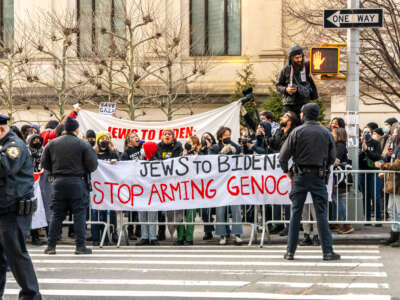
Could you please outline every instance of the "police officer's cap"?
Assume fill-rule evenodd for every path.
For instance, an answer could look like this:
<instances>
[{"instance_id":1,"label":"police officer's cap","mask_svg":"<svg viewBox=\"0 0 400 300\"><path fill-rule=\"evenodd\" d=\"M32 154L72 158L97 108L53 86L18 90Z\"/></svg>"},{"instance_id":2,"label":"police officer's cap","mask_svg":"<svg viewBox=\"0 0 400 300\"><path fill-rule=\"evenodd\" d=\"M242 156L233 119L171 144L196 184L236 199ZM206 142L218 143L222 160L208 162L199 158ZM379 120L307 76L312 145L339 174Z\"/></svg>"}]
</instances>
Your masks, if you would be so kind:
<instances>
[{"instance_id":1,"label":"police officer's cap","mask_svg":"<svg viewBox=\"0 0 400 300\"><path fill-rule=\"evenodd\" d=\"M0 125L7 125L7 123L10 119L8 116L1 114L0 115Z\"/></svg>"}]
</instances>

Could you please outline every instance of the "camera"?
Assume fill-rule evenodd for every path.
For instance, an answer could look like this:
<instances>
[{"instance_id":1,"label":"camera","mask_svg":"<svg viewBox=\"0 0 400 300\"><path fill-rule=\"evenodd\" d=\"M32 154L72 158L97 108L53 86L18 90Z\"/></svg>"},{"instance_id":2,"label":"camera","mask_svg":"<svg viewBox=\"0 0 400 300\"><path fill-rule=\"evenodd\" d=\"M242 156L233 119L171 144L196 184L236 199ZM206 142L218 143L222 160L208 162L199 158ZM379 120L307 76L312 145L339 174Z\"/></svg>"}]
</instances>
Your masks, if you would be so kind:
<instances>
[{"instance_id":1,"label":"camera","mask_svg":"<svg viewBox=\"0 0 400 300\"><path fill-rule=\"evenodd\" d=\"M242 91L242 92L245 97L244 97L240 99L242 105L243 105L250 101L254 101L255 99L253 92L253 88L249 88L247 89Z\"/></svg>"}]
</instances>

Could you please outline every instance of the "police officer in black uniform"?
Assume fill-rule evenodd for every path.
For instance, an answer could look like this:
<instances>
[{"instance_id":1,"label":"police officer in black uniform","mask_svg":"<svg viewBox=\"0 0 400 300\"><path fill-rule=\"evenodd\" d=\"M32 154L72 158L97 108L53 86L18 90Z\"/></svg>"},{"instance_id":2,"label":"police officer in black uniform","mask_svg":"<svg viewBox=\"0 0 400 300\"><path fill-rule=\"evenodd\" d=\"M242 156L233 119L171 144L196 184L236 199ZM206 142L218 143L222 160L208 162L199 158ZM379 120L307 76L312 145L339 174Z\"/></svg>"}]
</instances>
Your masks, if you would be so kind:
<instances>
[{"instance_id":1,"label":"police officer in black uniform","mask_svg":"<svg viewBox=\"0 0 400 300\"><path fill-rule=\"evenodd\" d=\"M74 229L76 236L76 249L75 254L91 254L92 250L86 247L86 213L89 203L89 190L90 184L87 179L89 174L97 169L98 164L96 154L92 147L85 141L77 137L79 125L78 121L69 117L65 123L65 128L66 134L51 141L46 147L42 156L42 167L50 173L50 176L54 177L53 190L54 190L52 208L54 213L53 218L50 224L48 244L45 254L56 254L56 245L57 237L61 230L63 221L70 210L74 216Z\"/></svg>"},{"instance_id":2,"label":"police officer in black uniform","mask_svg":"<svg viewBox=\"0 0 400 300\"><path fill-rule=\"evenodd\" d=\"M317 219L317 225L323 253L323 260L339 260L341 256L333 252L333 243L327 216L328 194L326 184L329 173L329 167L334 163L336 156L336 149L333 137L327 129L318 124L319 106L314 103L308 103L302 107L301 114L301 118L304 124L298 127L293 131L285 142L280 152L280 165L284 172L293 179L293 186L290 194L290 198L292 202L292 213L290 221L287 251L283 258L289 260L293 260L297 245L300 225L303 208L308 192L311 192ZM290 173L288 167L289 158L293 158L293 166Z\"/></svg>"},{"instance_id":3,"label":"police officer in black uniform","mask_svg":"<svg viewBox=\"0 0 400 300\"><path fill-rule=\"evenodd\" d=\"M6 282L6 272L8 264L17 282L22 289L19 295L19 299L30 300L30 299L37 300L42 298L39 292L39 288L35 272L25 244L25 237L29 228L24 228L23 224L30 221L31 216L35 210L34 206L28 207L27 203L33 204L34 200L34 184L32 160L25 143L13 133L7 125L8 117L0 114L0 299L2 299Z\"/></svg>"}]
</instances>

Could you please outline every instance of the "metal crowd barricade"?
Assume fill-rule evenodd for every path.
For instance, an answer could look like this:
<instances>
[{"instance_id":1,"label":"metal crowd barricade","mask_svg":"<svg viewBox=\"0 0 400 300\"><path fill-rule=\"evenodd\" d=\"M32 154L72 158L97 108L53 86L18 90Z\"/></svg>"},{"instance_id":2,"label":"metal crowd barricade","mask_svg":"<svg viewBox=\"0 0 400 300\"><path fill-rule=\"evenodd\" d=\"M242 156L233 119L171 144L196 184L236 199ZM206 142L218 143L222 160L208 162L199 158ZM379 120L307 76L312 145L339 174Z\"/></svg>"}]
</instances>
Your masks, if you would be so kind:
<instances>
[{"instance_id":1,"label":"metal crowd barricade","mask_svg":"<svg viewBox=\"0 0 400 300\"><path fill-rule=\"evenodd\" d=\"M328 211L329 224L346 225L376 225L381 226L384 224L396 224L400 226L400 221L396 221L394 215L395 205L395 193L391 192L390 194L385 193L384 187L389 183L392 184L392 191L396 191L396 177L400 175L400 171L372 170L339 170L333 172L333 179L332 194L332 200L329 204ZM270 225L275 224L284 224L288 226L291 218L286 215L285 205L276 205L272 209L272 214L266 213L266 206L262 206L262 231L260 243L261 248L264 244L266 234L267 240L271 241L269 229ZM312 217L310 209L304 219L304 211L303 214L302 224L312 224L316 227L316 221ZM279 209L285 212L280 214L280 218L275 218L274 209ZM400 210L399 206L396 210Z\"/></svg>"},{"instance_id":2,"label":"metal crowd barricade","mask_svg":"<svg viewBox=\"0 0 400 300\"><path fill-rule=\"evenodd\" d=\"M131 225L145 225L166 226L172 238L179 225L191 225L195 227L201 225L205 227L208 226L214 230L218 226L235 226L235 231L232 227L232 234L235 235L236 230L240 230L238 226L251 226L250 236L248 246L252 245L253 241L256 237L257 222L258 214L258 205L240 205L238 206L231 206L219 208L215 208L215 217L213 213L213 209L196 209L196 217L191 221L186 220L185 215L185 210L166 211L158 212L158 216L156 221L146 221L148 222L133 221L133 212L126 212L128 217L124 216L124 213L120 213L119 236L117 247L120 247L123 238L128 246L129 244L127 228ZM226 234L230 234L226 227ZM164 215L160 219L160 214Z\"/></svg>"},{"instance_id":3,"label":"metal crowd barricade","mask_svg":"<svg viewBox=\"0 0 400 300\"><path fill-rule=\"evenodd\" d=\"M97 217L93 218L92 217L92 208L91 210L89 206L88 210L86 222L86 226L91 225L89 226L96 225L100 225L104 226L103 231L101 235L101 238L99 247L103 248L105 241L107 235L110 241L112 239L111 235L110 228L113 228L114 225L110 223L110 215L109 211L106 212L106 216L107 216L106 220L102 220L101 215L98 210ZM71 215L67 217L67 218L63 223L63 225L73 225L74 223L74 219L73 215Z\"/></svg>"}]
</instances>

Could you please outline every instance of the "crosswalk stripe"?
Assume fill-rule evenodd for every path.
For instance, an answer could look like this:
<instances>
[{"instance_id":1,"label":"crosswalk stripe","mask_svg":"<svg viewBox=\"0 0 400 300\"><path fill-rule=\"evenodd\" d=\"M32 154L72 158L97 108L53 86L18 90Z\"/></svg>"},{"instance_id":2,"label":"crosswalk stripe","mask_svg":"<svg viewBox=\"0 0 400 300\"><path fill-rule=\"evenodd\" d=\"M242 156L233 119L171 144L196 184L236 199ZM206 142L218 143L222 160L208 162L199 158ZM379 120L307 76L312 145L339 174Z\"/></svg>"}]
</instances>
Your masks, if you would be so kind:
<instances>
[{"instance_id":1,"label":"crosswalk stripe","mask_svg":"<svg viewBox=\"0 0 400 300\"><path fill-rule=\"evenodd\" d=\"M270 253L285 253L286 249L267 250L263 249L257 250L245 250L239 249L235 250L215 249L211 250L193 249L188 249L176 249L172 250L160 249L151 249L151 253L200 253L204 252L211 253ZM144 249L130 248L125 250L119 249L93 249L93 253L135 253L148 252L150 249ZM381 252L378 250L346 250L342 249L344 250L340 250L340 253L345 253L368 254L378 254ZM321 249L317 250L307 250L299 249L295 254L310 253L322 253ZM43 254L44 248L38 249L34 249L33 248L29 249L29 253L34 253L39 252ZM67 252L71 252L71 249L59 249L57 246L57 253Z\"/></svg>"},{"instance_id":2,"label":"crosswalk stripe","mask_svg":"<svg viewBox=\"0 0 400 300\"><path fill-rule=\"evenodd\" d=\"M172 298L220 298L243 299L259 299L282 300L361 300L391 300L391 295L362 294L324 295L299 295L277 294L267 293L245 292L196 292L186 291L182 292L174 291L138 291L116 290L54 290L44 289L40 292L45 296L70 296L93 297L158 297L163 298L167 297ZM15 289L5 289L5 295L19 295L19 290Z\"/></svg>"},{"instance_id":3,"label":"crosswalk stripe","mask_svg":"<svg viewBox=\"0 0 400 300\"><path fill-rule=\"evenodd\" d=\"M385 283L336 283L303 282L267 282L263 281L259 282L241 281L207 281L185 280L139 280L117 279L89 279L85 278L77 279L55 278L39 278L38 280L40 284L64 284L87 285L149 285L153 286L157 285L166 286L207 286L238 287L242 287L251 284L269 286L283 286L295 288L310 288L313 286L318 286L327 288L344 289L387 289L390 287ZM10 283L16 283L16 280L9 280Z\"/></svg>"},{"instance_id":4,"label":"crosswalk stripe","mask_svg":"<svg viewBox=\"0 0 400 300\"><path fill-rule=\"evenodd\" d=\"M89 256L91 257L102 258L151 258L153 257L160 258L217 258L232 259L236 258L245 259L283 259L283 255L203 255L195 254L197 255L159 254L101 254L96 253ZM359 259L360 260L377 260L381 259L381 256L346 256L341 256L342 259L351 260ZM296 255L297 259L322 259L322 254L320 255ZM76 254L57 254L56 257L76 257ZM31 257L49 257L49 255L45 254L30 254Z\"/></svg>"},{"instance_id":5,"label":"crosswalk stripe","mask_svg":"<svg viewBox=\"0 0 400 300\"><path fill-rule=\"evenodd\" d=\"M328 270L320 271L308 270L310 271L286 270L274 270L270 269L266 270L231 269L184 269L140 268L117 268L113 267L103 268L96 267L90 269L96 271L126 271L146 273L153 272L176 272L180 273L185 272L193 272L197 273L201 272L210 273L210 272L236 275L248 275L261 274L265 276L275 276L279 275L286 276L299 276L322 277L387 277L387 272L360 272L332 271ZM61 267L51 268L41 267L35 268L36 272L62 272L66 270L78 270L80 266L76 266L72 267Z\"/></svg>"},{"instance_id":6,"label":"crosswalk stripe","mask_svg":"<svg viewBox=\"0 0 400 300\"><path fill-rule=\"evenodd\" d=\"M259 246L234 246L228 245L224 246L214 245L195 245L193 246L185 246L184 245L185 249L190 249L194 250L199 249L219 250L234 249L242 250L253 249L260 249ZM158 246L137 246L137 248L134 246L122 246L118 248L115 246L107 246L101 249L138 249L138 248L147 250L168 249L178 249L182 250L182 246L166 245L160 245ZM334 249L379 249L379 245L334 245ZM262 249L285 249L288 247L285 245L265 245ZM321 249L321 246L299 246L297 250L306 249ZM57 249L60 248L70 249L76 247L73 245L68 245L60 244L62 245L57 245ZM45 246L36 247L31 245L30 249L36 249L40 248L45 249Z\"/></svg>"},{"instance_id":7,"label":"crosswalk stripe","mask_svg":"<svg viewBox=\"0 0 400 300\"><path fill-rule=\"evenodd\" d=\"M149 265L220 265L227 266L225 265L246 266L283 266L287 267L294 266L319 267L361 267L383 267L383 263L360 263L356 262L352 263L330 262L300 262L296 261L288 262L253 262L231 261L178 261L164 260L166 261L154 260L145 261L137 260L90 260L92 259L84 260L65 260L51 259L47 260L37 259L33 259L33 262L37 264L111 264L126 264Z\"/></svg>"}]
</instances>

